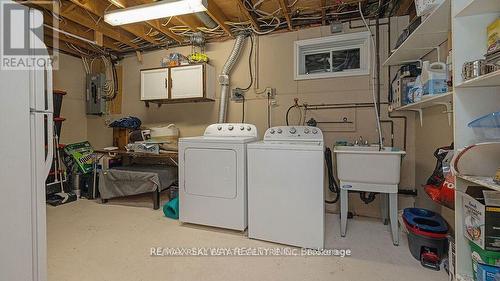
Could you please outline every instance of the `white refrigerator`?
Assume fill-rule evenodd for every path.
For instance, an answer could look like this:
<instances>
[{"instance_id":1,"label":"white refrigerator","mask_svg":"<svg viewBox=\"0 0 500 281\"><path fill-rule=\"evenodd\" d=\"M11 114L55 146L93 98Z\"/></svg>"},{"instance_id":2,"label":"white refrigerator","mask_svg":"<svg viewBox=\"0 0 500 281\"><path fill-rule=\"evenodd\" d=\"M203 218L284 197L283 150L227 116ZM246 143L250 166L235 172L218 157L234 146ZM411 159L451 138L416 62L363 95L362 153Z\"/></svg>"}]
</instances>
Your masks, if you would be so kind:
<instances>
[{"instance_id":1,"label":"white refrigerator","mask_svg":"<svg viewBox=\"0 0 500 281\"><path fill-rule=\"evenodd\" d=\"M11 281L45 281L47 268L46 255L46 224L45 181L52 164L53 152L53 136L52 69L49 64L45 69L13 70L0 70L0 225L0 280ZM29 17L29 26L43 18L39 10L27 10ZM23 33L28 29L26 21L22 21L11 24L11 31ZM35 44L41 44L35 40L29 40Z\"/></svg>"}]
</instances>

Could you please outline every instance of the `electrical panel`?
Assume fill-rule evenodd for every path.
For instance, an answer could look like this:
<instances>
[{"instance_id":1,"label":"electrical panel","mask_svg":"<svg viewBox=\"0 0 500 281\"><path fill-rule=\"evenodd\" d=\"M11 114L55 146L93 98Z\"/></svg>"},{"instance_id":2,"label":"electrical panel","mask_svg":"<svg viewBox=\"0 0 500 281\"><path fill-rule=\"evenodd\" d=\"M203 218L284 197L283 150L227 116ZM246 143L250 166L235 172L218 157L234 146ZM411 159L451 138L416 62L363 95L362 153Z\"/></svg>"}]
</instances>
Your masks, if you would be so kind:
<instances>
[{"instance_id":1,"label":"electrical panel","mask_svg":"<svg viewBox=\"0 0 500 281\"><path fill-rule=\"evenodd\" d=\"M106 103L104 91L104 86L106 81L106 77L102 72L97 74L88 74L86 80L86 102L87 106L86 107L88 115L103 115L106 111Z\"/></svg>"}]
</instances>

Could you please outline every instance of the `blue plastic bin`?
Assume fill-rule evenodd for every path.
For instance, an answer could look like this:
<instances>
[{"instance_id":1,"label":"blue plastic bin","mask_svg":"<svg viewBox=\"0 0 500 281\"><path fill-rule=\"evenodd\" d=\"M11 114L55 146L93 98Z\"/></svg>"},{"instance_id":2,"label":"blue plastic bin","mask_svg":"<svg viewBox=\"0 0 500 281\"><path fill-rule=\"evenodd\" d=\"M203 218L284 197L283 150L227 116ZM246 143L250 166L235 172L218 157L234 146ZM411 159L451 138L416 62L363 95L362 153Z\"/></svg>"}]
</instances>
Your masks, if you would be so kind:
<instances>
[{"instance_id":1,"label":"blue plastic bin","mask_svg":"<svg viewBox=\"0 0 500 281\"><path fill-rule=\"evenodd\" d=\"M472 128L477 137L482 140L500 140L500 112L495 112L482 116L472 121L468 125L468 127Z\"/></svg>"},{"instance_id":2,"label":"blue plastic bin","mask_svg":"<svg viewBox=\"0 0 500 281\"><path fill-rule=\"evenodd\" d=\"M496 281L500 280L500 267L490 265L482 264L478 264L477 271L477 281Z\"/></svg>"}]
</instances>

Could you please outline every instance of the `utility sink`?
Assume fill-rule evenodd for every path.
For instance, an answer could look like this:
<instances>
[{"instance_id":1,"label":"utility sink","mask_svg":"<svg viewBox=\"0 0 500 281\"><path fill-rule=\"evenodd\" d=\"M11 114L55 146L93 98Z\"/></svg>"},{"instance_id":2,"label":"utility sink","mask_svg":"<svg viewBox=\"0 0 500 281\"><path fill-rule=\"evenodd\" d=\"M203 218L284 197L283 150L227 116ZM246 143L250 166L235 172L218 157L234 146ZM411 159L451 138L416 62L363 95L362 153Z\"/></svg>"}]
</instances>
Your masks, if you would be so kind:
<instances>
[{"instance_id":1,"label":"utility sink","mask_svg":"<svg viewBox=\"0 0 500 281\"><path fill-rule=\"evenodd\" d=\"M359 184L363 185L370 184L375 185L364 191L383 192L388 192L377 189L384 188L384 185L399 185L400 177L401 158L407 152L391 147L384 147L380 151L378 146L335 146L334 153L336 154L338 179L342 182L354 185Z\"/></svg>"},{"instance_id":2,"label":"utility sink","mask_svg":"<svg viewBox=\"0 0 500 281\"><path fill-rule=\"evenodd\" d=\"M399 233L397 217L397 213L398 209L397 205L398 185L400 181L400 175L401 159L407 152L390 147L385 147L381 149L377 146L336 146L333 151L336 155L337 173L340 184L341 222L341 236L346 237L349 191L368 192L374 192L378 193L381 200L381 212L383 221L386 221L387 211L387 207L389 207L389 212L391 231L394 246L399 244Z\"/></svg>"}]
</instances>

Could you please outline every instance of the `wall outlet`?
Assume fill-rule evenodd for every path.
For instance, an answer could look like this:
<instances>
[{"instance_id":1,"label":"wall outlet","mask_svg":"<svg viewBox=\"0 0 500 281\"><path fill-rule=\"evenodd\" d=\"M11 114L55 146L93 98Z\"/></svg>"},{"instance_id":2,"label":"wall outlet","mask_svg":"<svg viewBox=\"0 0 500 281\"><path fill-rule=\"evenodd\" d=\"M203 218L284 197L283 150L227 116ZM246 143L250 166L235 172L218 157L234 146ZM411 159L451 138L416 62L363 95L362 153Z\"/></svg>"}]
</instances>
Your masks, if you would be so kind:
<instances>
[{"instance_id":1,"label":"wall outlet","mask_svg":"<svg viewBox=\"0 0 500 281\"><path fill-rule=\"evenodd\" d=\"M341 21L335 21L330 24L330 29L331 33L339 33L343 31L343 25Z\"/></svg>"},{"instance_id":2,"label":"wall outlet","mask_svg":"<svg viewBox=\"0 0 500 281\"><path fill-rule=\"evenodd\" d=\"M266 87L263 93L267 98L268 94L270 98L274 98L276 94L276 88Z\"/></svg>"},{"instance_id":3,"label":"wall outlet","mask_svg":"<svg viewBox=\"0 0 500 281\"><path fill-rule=\"evenodd\" d=\"M243 101L245 93L241 88L236 88L231 91L231 100L234 101L239 102Z\"/></svg>"}]
</instances>

